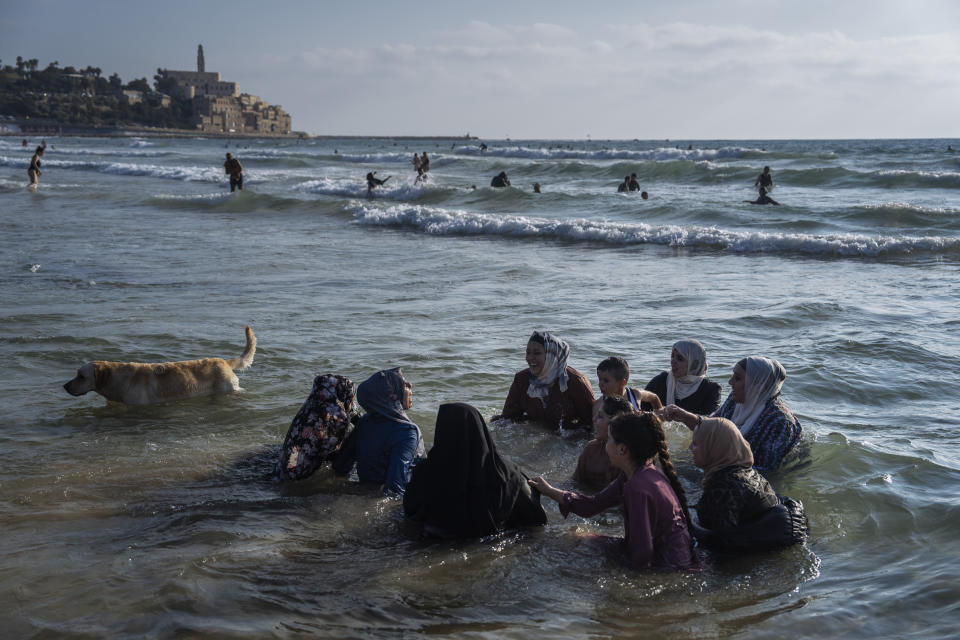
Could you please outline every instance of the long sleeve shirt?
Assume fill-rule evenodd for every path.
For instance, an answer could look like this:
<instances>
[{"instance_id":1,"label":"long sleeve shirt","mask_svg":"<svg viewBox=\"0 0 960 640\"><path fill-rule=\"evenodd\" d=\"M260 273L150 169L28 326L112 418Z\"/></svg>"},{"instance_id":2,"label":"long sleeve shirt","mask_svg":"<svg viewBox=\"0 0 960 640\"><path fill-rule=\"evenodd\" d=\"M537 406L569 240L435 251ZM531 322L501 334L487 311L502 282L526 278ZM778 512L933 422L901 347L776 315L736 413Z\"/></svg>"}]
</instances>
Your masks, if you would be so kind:
<instances>
[{"instance_id":1,"label":"long sleeve shirt","mask_svg":"<svg viewBox=\"0 0 960 640\"><path fill-rule=\"evenodd\" d=\"M513 420L530 419L554 428L562 422L564 428L578 427L589 428L592 424L592 408L595 400L590 382L580 372L568 366L566 370L568 376L567 391L561 392L557 381L550 387L547 397L543 399L530 397L527 393L530 381L530 371L526 368L515 375L502 411L502 416Z\"/></svg>"},{"instance_id":2,"label":"long sleeve shirt","mask_svg":"<svg viewBox=\"0 0 960 640\"><path fill-rule=\"evenodd\" d=\"M701 525L708 529L719 531L730 530L756 520L770 509L781 503L768 481L753 468L732 466L716 472L705 481L701 498L696 508Z\"/></svg>"},{"instance_id":3,"label":"long sleeve shirt","mask_svg":"<svg viewBox=\"0 0 960 640\"><path fill-rule=\"evenodd\" d=\"M414 425L384 418L375 414L365 414L360 420L334 461L334 469L340 473L349 473L355 460L360 482L382 483L386 494L403 495L415 461L424 455L424 449L419 429Z\"/></svg>"},{"instance_id":4,"label":"long sleeve shirt","mask_svg":"<svg viewBox=\"0 0 960 640\"><path fill-rule=\"evenodd\" d=\"M560 502L560 510L565 517L571 512L584 517L590 517L612 507L622 505L624 509L624 549L628 566L637 569L664 567L675 569L684 569L698 566L699 562L692 548L691 537L681 506L667 478L652 463L640 468L628 479L622 474L602 491L594 496L587 496L565 491Z\"/></svg>"},{"instance_id":5,"label":"long sleeve shirt","mask_svg":"<svg viewBox=\"0 0 960 640\"><path fill-rule=\"evenodd\" d=\"M802 428L800 422L781 399L777 396L768 400L764 408L749 431L743 436L750 445L754 458L754 468L762 473L775 470L786 455L802 438ZM730 394L724 403L712 416L732 419L736 404Z\"/></svg>"},{"instance_id":6,"label":"long sleeve shirt","mask_svg":"<svg viewBox=\"0 0 960 640\"><path fill-rule=\"evenodd\" d=\"M721 388L719 384L708 379L704 379L697 390L688 397L676 400L677 406L698 415L710 415L720 406L721 398ZM662 403L666 404L668 372L664 371L656 376L646 385L645 390L655 393L660 399ZM649 403L641 403L641 410L651 410Z\"/></svg>"}]
</instances>

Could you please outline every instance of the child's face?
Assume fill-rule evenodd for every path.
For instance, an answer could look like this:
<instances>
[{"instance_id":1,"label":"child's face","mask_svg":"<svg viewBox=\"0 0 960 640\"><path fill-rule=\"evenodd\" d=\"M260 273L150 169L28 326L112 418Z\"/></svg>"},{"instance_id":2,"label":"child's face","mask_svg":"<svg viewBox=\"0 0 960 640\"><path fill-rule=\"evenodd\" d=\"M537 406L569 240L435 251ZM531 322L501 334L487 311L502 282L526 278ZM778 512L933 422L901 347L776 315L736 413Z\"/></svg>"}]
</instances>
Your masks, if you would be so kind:
<instances>
[{"instance_id":1,"label":"child's face","mask_svg":"<svg viewBox=\"0 0 960 640\"><path fill-rule=\"evenodd\" d=\"M612 466L623 471L627 471L627 466L629 459L625 446L616 442L612 437L606 439L605 450L611 462Z\"/></svg>"},{"instance_id":2,"label":"child's face","mask_svg":"<svg viewBox=\"0 0 960 640\"><path fill-rule=\"evenodd\" d=\"M608 437L608 428L610 417L603 411L602 406L594 412L593 419L593 427L596 429L597 439L602 440L606 440Z\"/></svg>"},{"instance_id":3,"label":"child's face","mask_svg":"<svg viewBox=\"0 0 960 640\"><path fill-rule=\"evenodd\" d=\"M598 385L600 389L601 395L612 396L623 396L627 383L627 379L618 380L612 372L608 371L598 371Z\"/></svg>"}]
</instances>

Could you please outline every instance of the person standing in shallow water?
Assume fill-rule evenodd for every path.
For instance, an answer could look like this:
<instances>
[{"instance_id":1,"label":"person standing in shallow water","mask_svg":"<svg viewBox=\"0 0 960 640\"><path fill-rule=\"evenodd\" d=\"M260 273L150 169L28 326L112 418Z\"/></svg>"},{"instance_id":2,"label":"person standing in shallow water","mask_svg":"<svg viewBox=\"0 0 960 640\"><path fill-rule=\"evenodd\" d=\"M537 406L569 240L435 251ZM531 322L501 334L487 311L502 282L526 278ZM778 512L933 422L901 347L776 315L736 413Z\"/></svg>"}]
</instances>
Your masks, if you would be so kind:
<instances>
[{"instance_id":1,"label":"person standing in shallow water","mask_svg":"<svg viewBox=\"0 0 960 640\"><path fill-rule=\"evenodd\" d=\"M765 166L762 173L756 178L754 187L758 187L761 197L773 189L773 180L769 165Z\"/></svg>"},{"instance_id":2,"label":"person standing in shallow water","mask_svg":"<svg viewBox=\"0 0 960 640\"><path fill-rule=\"evenodd\" d=\"M40 158L44 155L44 148L39 145L36 149L34 154L31 159L30 165L28 169L28 175L30 182L30 186L34 187L38 186L38 179L40 175L42 175Z\"/></svg>"},{"instance_id":3,"label":"person standing in shallow water","mask_svg":"<svg viewBox=\"0 0 960 640\"><path fill-rule=\"evenodd\" d=\"M225 173L230 176L230 191L233 192L238 189L242 191L243 189L243 169L239 161L230 152L226 152L226 160L224 164Z\"/></svg>"}]
</instances>

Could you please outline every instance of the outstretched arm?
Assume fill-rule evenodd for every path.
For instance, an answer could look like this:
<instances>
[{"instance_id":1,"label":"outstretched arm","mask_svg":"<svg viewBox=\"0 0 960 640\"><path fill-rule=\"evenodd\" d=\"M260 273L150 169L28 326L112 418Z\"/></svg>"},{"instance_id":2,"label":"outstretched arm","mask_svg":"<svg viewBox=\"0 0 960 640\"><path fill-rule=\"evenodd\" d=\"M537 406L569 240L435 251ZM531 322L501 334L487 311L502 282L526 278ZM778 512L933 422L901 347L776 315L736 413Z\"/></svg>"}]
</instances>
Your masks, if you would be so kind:
<instances>
[{"instance_id":1,"label":"outstretched arm","mask_svg":"<svg viewBox=\"0 0 960 640\"><path fill-rule=\"evenodd\" d=\"M552 486L541 476L537 476L528 480L528 484L539 491L543 495L559 503L562 499L564 492Z\"/></svg>"},{"instance_id":2,"label":"outstretched arm","mask_svg":"<svg viewBox=\"0 0 960 640\"><path fill-rule=\"evenodd\" d=\"M702 417L687 411L674 404L671 404L658 411L658 415L665 420L676 421L685 424L689 429L694 430L702 420Z\"/></svg>"}]
</instances>

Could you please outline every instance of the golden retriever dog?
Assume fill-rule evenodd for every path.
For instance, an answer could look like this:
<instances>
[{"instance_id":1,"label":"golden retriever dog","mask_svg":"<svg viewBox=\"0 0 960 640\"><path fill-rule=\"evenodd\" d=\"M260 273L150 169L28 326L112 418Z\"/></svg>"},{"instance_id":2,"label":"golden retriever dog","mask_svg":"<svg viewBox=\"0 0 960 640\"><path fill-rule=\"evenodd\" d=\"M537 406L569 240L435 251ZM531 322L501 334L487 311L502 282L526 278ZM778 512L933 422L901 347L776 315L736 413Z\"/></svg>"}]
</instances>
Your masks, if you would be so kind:
<instances>
[{"instance_id":1,"label":"golden retriever dog","mask_svg":"<svg viewBox=\"0 0 960 640\"><path fill-rule=\"evenodd\" d=\"M208 358L195 360L152 364L146 363L95 361L84 364L78 370L76 377L64 384L64 389L75 397L94 391L111 401L132 405L150 404L216 393L228 393L240 390L239 381L233 370L244 370L253 363L256 346L256 339L251 327L246 326L246 347L241 357L228 360L220 358Z\"/></svg>"}]
</instances>

